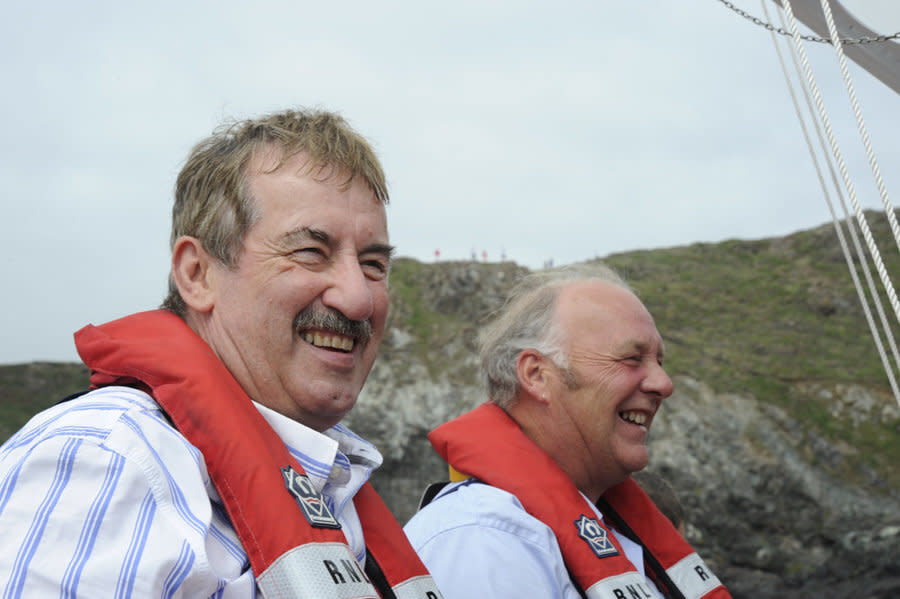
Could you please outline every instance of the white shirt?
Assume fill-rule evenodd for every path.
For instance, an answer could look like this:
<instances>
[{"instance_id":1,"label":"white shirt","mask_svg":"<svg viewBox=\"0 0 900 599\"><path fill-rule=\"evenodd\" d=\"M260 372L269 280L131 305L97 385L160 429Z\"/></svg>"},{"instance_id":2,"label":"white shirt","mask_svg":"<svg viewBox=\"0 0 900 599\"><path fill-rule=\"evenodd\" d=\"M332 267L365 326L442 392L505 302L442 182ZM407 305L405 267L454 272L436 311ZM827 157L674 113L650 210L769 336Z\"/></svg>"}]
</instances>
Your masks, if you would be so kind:
<instances>
[{"instance_id":1,"label":"white shirt","mask_svg":"<svg viewBox=\"0 0 900 599\"><path fill-rule=\"evenodd\" d=\"M256 596L256 583L247 558L207 472L202 454L170 425L157 404L146 393L127 387L106 387L41 412L0 448L0 599L24 597L188 597L247 598ZM258 404L257 408L298 460L339 521L355 556L363 563L365 550L361 527L351 498L383 459L375 448L340 424L321 434Z\"/></svg>"},{"instance_id":2,"label":"white shirt","mask_svg":"<svg viewBox=\"0 0 900 599\"><path fill-rule=\"evenodd\" d=\"M581 597L571 580L554 533L547 525L527 513L515 496L503 490L473 481L446 485L429 505L420 510L403 528L428 569L445 599L470 599L474 597L506 598L577 599ZM612 529L628 558L644 576L642 547ZM602 522L602 514L585 498L585 502ZM648 580L649 591L656 593L655 586Z\"/></svg>"}]
</instances>

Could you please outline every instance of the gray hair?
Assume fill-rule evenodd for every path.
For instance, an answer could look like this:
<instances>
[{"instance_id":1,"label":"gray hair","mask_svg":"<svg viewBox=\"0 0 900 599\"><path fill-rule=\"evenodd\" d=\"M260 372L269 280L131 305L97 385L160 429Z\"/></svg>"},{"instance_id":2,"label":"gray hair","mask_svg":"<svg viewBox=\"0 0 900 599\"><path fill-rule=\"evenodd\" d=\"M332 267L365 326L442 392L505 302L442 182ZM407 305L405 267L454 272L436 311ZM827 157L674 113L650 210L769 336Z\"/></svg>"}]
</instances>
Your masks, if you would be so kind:
<instances>
[{"instance_id":1,"label":"gray hair","mask_svg":"<svg viewBox=\"0 0 900 599\"><path fill-rule=\"evenodd\" d=\"M507 411L512 406L519 391L519 383L517 375L517 360L523 350L533 349L548 357L563 370L567 371L567 356L564 347L566 333L557 326L555 314L556 303L562 288L572 283L588 281L601 281L621 287L633 293L630 287L618 273L602 263L585 263L549 270L538 271L523 278L513 289L505 304L494 319L481 332L478 339L483 373L490 401ZM574 386L574 380L569 378L568 383Z\"/></svg>"}]
</instances>

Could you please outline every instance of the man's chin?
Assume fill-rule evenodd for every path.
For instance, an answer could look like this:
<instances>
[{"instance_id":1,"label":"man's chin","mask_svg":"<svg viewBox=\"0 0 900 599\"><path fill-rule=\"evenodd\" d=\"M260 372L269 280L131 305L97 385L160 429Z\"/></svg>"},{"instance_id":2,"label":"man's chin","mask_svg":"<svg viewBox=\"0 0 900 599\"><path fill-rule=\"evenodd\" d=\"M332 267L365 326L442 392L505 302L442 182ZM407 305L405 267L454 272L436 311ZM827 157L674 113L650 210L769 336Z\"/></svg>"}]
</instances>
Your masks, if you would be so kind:
<instances>
[{"instance_id":1,"label":"man's chin","mask_svg":"<svg viewBox=\"0 0 900 599\"><path fill-rule=\"evenodd\" d=\"M310 419L317 421L321 424L328 423L324 428L329 428L342 420L354 407L358 398L358 393L346 392L339 392L315 399L313 410L311 410Z\"/></svg>"},{"instance_id":2,"label":"man's chin","mask_svg":"<svg viewBox=\"0 0 900 599\"><path fill-rule=\"evenodd\" d=\"M645 451L643 452L639 452L633 453L625 458L622 462L625 471L629 473L629 475L642 470L648 466L649 462L649 454Z\"/></svg>"}]
</instances>

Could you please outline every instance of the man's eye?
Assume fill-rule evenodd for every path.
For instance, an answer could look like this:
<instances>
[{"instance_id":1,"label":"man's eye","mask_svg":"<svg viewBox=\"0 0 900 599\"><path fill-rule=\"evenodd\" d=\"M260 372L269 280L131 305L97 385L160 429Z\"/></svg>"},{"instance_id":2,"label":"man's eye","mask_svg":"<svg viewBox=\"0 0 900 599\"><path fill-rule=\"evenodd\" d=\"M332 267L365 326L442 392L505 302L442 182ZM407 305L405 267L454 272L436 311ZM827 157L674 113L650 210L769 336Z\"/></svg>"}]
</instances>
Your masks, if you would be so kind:
<instances>
[{"instance_id":1,"label":"man's eye","mask_svg":"<svg viewBox=\"0 0 900 599\"><path fill-rule=\"evenodd\" d=\"M293 251L292 253L296 255L320 255L324 256L324 252L320 248L314 247L307 247L303 248L300 248Z\"/></svg>"},{"instance_id":2,"label":"man's eye","mask_svg":"<svg viewBox=\"0 0 900 599\"><path fill-rule=\"evenodd\" d=\"M299 262L310 263L319 263L327 258L325 251L317 247L304 247L291 251L291 257Z\"/></svg>"},{"instance_id":3,"label":"man's eye","mask_svg":"<svg viewBox=\"0 0 900 599\"><path fill-rule=\"evenodd\" d=\"M366 274L371 278L376 279L382 279L387 275L388 269L388 264L382 260L365 260L361 262L361 266Z\"/></svg>"}]
</instances>

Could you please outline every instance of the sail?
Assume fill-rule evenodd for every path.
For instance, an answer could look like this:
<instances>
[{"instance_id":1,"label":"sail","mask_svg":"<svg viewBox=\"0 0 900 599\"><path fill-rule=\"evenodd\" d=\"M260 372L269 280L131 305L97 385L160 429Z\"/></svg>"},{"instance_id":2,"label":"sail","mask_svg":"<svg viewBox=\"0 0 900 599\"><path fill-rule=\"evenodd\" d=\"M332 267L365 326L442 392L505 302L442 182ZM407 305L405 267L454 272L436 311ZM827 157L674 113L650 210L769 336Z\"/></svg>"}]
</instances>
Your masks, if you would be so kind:
<instances>
[{"instance_id":1,"label":"sail","mask_svg":"<svg viewBox=\"0 0 900 599\"><path fill-rule=\"evenodd\" d=\"M844 44L843 49L845 55L900 95L900 44L890 41L883 42L860 44ZM830 0L831 9L837 29L842 39L872 38L885 33L891 34L895 32L874 32L860 22L836 0ZM820 0L791 0L790 4L795 17L807 27L821 37L830 38L827 24ZM783 0L772 0L782 6Z\"/></svg>"}]
</instances>

